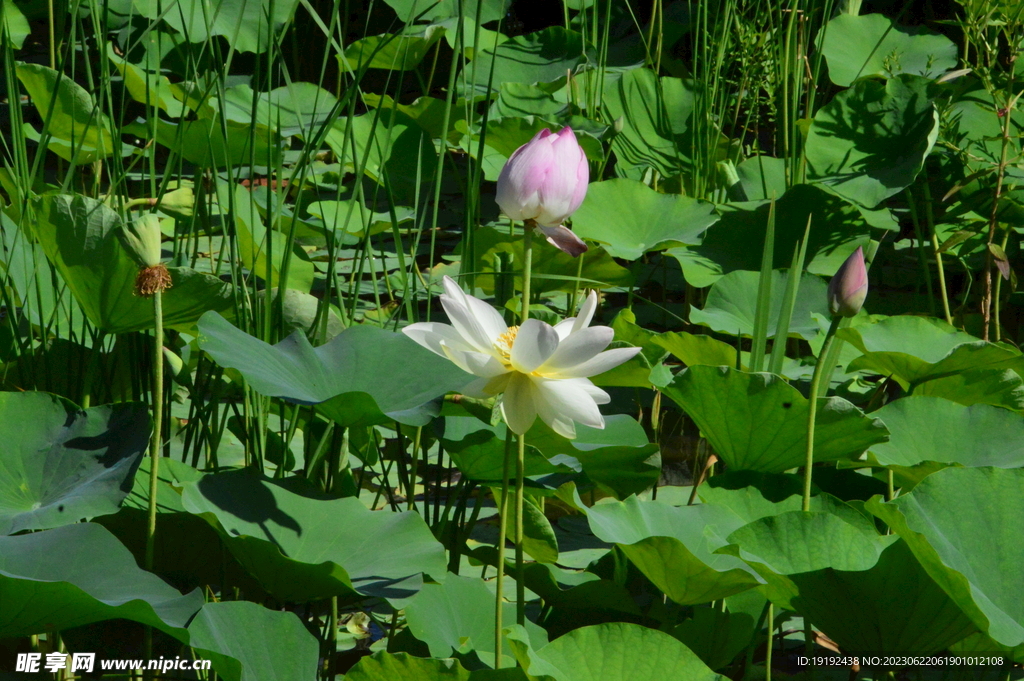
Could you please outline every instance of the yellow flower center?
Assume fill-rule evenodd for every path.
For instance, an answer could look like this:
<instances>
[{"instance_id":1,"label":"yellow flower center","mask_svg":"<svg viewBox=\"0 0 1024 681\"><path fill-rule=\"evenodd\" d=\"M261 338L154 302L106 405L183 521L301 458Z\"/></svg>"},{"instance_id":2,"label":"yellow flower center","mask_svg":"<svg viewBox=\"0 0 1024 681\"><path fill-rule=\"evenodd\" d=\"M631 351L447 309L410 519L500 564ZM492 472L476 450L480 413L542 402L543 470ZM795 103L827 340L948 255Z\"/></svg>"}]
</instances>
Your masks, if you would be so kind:
<instances>
[{"instance_id":1,"label":"yellow flower center","mask_svg":"<svg viewBox=\"0 0 1024 681\"><path fill-rule=\"evenodd\" d=\"M497 350L506 364L510 364L510 353L520 326L512 326L504 333L499 336L494 342L494 346Z\"/></svg>"}]
</instances>

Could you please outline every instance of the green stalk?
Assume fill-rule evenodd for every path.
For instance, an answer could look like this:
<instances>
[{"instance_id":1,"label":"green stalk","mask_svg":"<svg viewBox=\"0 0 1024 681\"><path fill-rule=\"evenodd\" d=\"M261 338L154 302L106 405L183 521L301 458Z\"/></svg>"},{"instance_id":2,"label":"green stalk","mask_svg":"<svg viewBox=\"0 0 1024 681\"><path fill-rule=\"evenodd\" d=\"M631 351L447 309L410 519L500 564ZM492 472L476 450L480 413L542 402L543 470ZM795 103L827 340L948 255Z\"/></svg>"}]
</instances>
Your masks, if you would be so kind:
<instances>
[{"instance_id":1,"label":"green stalk","mask_svg":"<svg viewBox=\"0 0 1024 681\"><path fill-rule=\"evenodd\" d=\"M150 448L150 472L147 534L145 558L145 569L151 572L153 568L155 544L159 462L160 458L163 399L163 339L162 294L158 289L153 295L155 321L153 355L153 429ZM147 626L144 633L144 653L147 658L152 658L152 628ZM149 672L146 678L152 678Z\"/></svg>"},{"instance_id":2,"label":"green stalk","mask_svg":"<svg viewBox=\"0 0 1024 681\"><path fill-rule=\"evenodd\" d=\"M806 512L810 510L810 503L815 425L816 420L817 400L823 372L828 361L829 351L833 343L835 334L843 317L837 315L833 318L817 360L811 382L809 396L808 426L802 510Z\"/></svg>"},{"instance_id":3,"label":"green stalk","mask_svg":"<svg viewBox=\"0 0 1024 681\"><path fill-rule=\"evenodd\" d=\"M929 230L938 274L939 285L945 319L949 325L954 325L949 304L942 254L935 229L934 218L932 211L932 200L927 176L925 176L923 186L926 209L925 216Z\"/></svg>"},{"instance_id":4,"label":"green stalk","mask_svg":"<svg viewBox=\"0 0 1024 681\"><path fill-rule=\"evenodd\" d=\"M525 595L523 545L523 521L524 481L525 459L525 433L518 436L518 452L516 465L515 512L515 545L517 592L517 623L521 625L525 624ZM529 219L524 226L524 249L521 324L528 320L531 292L532 242L535 223Z\"/></svg>"},{"instance_id":5,"label":"green stalk","mask_svg":"<svg viewBox=\"0 0 1024 681\"><path fill-rule=\"evenodd\" d=\"M150 450L150 469L148 518L145 563L146 570L151 571L153 567L154 556L157 510L157 493L161 440L163 400L163 339L162 294L159 290L153 294L153 301L155 320L153 354L153 429Z\"/></svg>"},{"instance_id":6,"label":"green stalk","mask_svg":"<svg viewBox=\"0 0 1024 681\"><path fill-rule=\"evenodd\" d=\"M497 571L495 613L495 670L501 667L502 637L502 620L503 588L505 561L505 550L507 526L507 505L509 482L509 470L512 447L512 432L509 428L506 433L505 448L503 464L502 489L499 502L499 529Z\"/></svg>"},{"instance_id":7,"label":"green stalk","mask_svg":"<svg viewBox=\"0 0 1024 681\"><path fill-rule=\"evenodd\" d=\"M516 466L515 513L516 524L515 529L515 551L516 569L517 603L516 613L518 625L525 625L525 582L523 549L524 533L523 520L524 486L525 435L519 435L518 440L518 452Z\"/></svg>"}]
</instances>

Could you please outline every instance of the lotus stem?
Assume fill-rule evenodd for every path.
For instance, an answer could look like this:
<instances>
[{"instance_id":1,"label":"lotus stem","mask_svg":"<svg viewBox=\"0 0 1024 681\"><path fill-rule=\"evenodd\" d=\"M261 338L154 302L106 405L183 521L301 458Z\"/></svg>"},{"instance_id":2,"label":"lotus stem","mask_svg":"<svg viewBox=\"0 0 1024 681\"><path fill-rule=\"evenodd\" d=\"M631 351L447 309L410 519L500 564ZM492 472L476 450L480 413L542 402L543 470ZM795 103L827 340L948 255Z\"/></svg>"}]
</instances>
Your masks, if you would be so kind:
<instances>
[{"instance_id":1,"label":"lotus stem","mask_svg":"<svg viewBox=\"0 0 1024 681\"><path fill-rule=\"evenodd\" d=\"M163 331L162 308L162 292L158 290L152 294L155 319L153 357L153 429L150 450L150 469L147 538L145 560L146 570L151 571L153 567L156 529L158 480L161 440L163 399Z\"/></svg>"},{"instance_id":2,"label":"lotus stem","mask_svg":"<svg viewBox=\"0 0 1024 681\"><path fill-rule=\"evenodd\" d=\"M507 527L507 517L509 482L509 475L512 447L512 432L509 428L506 433L501 492L499 502L499 530L496 587L495 614L495 670L501 667L502 638L502 622L503 588L505 561L505 550Z\"/></svg>"},{"instance_id":3,"label":"lotus stem","mask_svg":"<svg viewBox=\"0 0 1024 681\"><path fill-rule=\"evenodd\" d=\"M521 434L518 438L518 453L516 463L515 518L516 516L515 538L516 579L517 589L517 624L525 625L525 595L523 543L524 538L523 517L524 489L525 436Z\"/></svg>"},{"instance_id":4,"label":"lotus stem","mask_svg":"<svg viewBox=\"0 0 1024 681\"><path fill-rule=\"evenodd\" d=\"M818 395L823 372L826 368L827 358L840 323L843 317L839 315L834 315L817 360L810 385L808 416L808 435L807 440L802 510L806 512L810 510L810 503L814 446L814 437Z\"/></svg>"},{"instance_id":5,"label":"lotus stem","mask_svg":"<svg viewBox=\"0 0 1024 681\"><path fill-rule=\"evenodd\" d=\"M153 356L153 428L150 449L150 468L148 514L145 560L145 570L152 572L154 561L157 511L158 479L161 442L163 398L163 330L162 307L162 289L158 288L152 294L155 318ZM144 652L147 658L152 658L152 628L147 626L144 633ZM147 671L146 678L152 678L152 672Z\"/></svg>"},{"instance_id":6,"label":"lotus stem","mask_svg":"<svg viewBox=\"0 0 1024 681\"><path fill-rule=\"evenodd\" d=\"M517 624L525 625L525 595L523 545L524 534L523 519L525 452L525 433L518 436L518 452L516 462L515 515L515 547L517 594ZM526 220L524 227L524 248L522 302L521 311L521 324L528 320L531 291L532 251L532 239L535 223L531 220Z\"/></svg>"}]
</instances>

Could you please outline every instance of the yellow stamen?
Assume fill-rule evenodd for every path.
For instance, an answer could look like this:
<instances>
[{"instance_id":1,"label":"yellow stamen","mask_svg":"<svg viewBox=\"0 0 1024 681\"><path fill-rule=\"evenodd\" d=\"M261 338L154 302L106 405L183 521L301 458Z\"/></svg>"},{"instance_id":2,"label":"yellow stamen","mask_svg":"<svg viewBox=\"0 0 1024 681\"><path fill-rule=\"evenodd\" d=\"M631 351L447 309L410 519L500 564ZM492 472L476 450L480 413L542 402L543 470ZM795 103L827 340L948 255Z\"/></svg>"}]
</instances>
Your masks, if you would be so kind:
<instances>
[{"instance_id":1,"label":"yellow stamen","mask_svg":"<svg viewBox=\"0 0 1024 681\"><path fill-rule=\"evenodd\" d=\"M510 362L510 353L520 326L512 326L504 333L499 336L494 342L495 347L506 362Z\"/></svg>"}]
</instances>

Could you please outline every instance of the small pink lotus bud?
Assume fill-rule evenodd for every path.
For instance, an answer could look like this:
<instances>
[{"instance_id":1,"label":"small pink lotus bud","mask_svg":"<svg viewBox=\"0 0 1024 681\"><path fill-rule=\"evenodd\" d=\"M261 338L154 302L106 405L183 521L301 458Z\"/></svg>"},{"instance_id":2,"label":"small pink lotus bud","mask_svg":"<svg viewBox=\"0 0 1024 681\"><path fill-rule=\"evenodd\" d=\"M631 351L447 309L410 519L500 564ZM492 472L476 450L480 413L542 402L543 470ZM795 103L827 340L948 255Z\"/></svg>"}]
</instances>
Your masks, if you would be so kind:
<instances>
[{"instance_id":1,"label":"small pink lotus bud","mask_svg":"<svg viewBox=\"0 0 1024 681\"><path fill-rule=\"evenodd\" d=\"M498 179L496 200L504 214L516 221L532 220L542 227L557 227L576 210L584 200L589 180L589 167L586 157L571 128L567 126L555 134L546 128L538 132L532 140L515 151L503 168Z\"/></svg>"},{"instance_id":2,"label":"small pink lotus bud","mask_svg":"<svg viewBox=\"0 0 1024 681\"><path fill-rule=\"evenodd\" d=\"M858 247L848 258L838 270L831 280L827 290L830 311L834 315L846 317L853 317L861 310L868 291L868 280L862 247Z\"/></svg>"}]
</instances>

